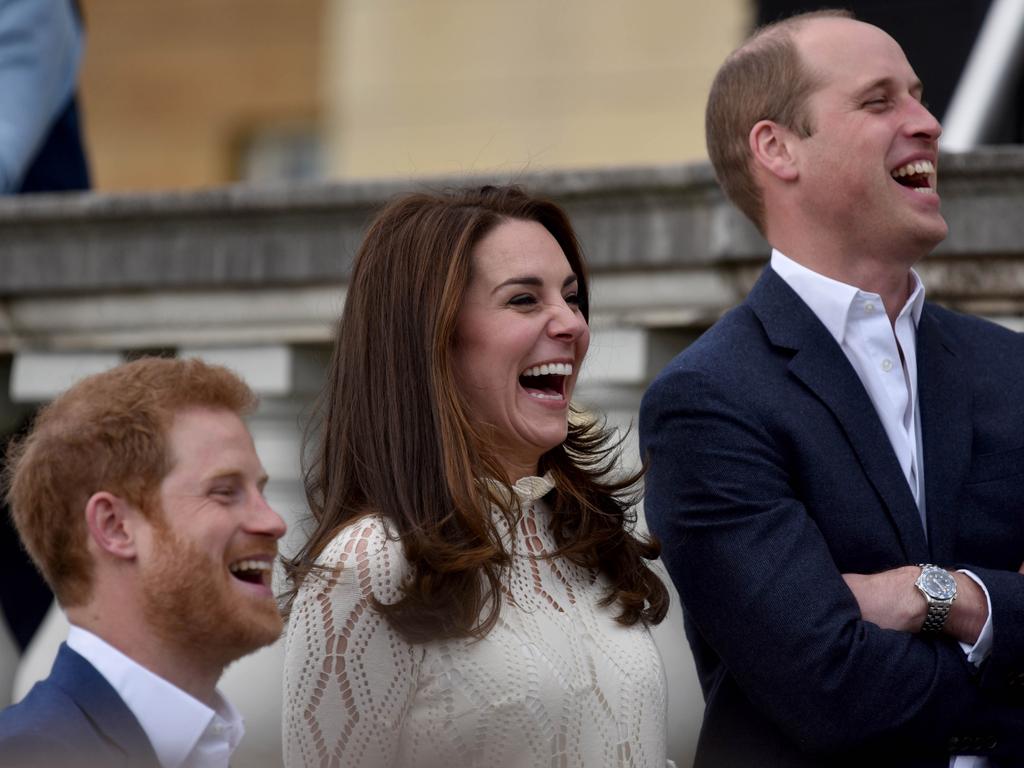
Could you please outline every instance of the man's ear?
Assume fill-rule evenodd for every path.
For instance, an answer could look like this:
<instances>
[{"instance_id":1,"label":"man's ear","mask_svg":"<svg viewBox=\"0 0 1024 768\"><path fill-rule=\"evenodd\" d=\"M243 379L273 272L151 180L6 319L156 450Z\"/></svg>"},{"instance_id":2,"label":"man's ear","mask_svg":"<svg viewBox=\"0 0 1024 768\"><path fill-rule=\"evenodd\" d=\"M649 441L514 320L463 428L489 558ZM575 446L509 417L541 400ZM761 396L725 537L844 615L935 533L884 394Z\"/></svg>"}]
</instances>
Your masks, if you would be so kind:
<instances>
[{"instance_id":1,"label":"man's ear","mask_svg":"<svg viewBox=\"0 0 1024 768\"><path fill-rule=\"evenodd\" d=\"M798 139L790 130L770 120L761 120L752 127L749 136L749 146L754 159L755 166L760 167L782 181L795 181L799 176L793 144Z\"/></svg>"},{"instance_id":2,"label":"man's ear","mask_svg":"<svg viewBox=\"0 0 1024 768\"><path fill-rule=\"evenodd\" d=\"M115 557L130 560L137 556L137 528L142 519L142 515L136 507L117 495L104 491L95 492L88 500L85 509L86 520L90 538L99 549Z\"/></svg>"}]
</instances>

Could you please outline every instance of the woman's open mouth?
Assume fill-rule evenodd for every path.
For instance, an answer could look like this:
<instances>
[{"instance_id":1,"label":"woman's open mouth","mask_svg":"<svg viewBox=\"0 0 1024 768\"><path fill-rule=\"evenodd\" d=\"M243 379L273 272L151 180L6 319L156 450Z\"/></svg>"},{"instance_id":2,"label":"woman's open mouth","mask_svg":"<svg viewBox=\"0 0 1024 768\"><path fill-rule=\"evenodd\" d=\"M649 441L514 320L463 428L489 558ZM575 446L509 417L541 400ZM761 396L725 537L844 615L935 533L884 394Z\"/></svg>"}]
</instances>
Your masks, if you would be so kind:
<instances>
[{"instance_id":1,"label":"woman's open mouth","mask_svg":"<svg viewBox=\"0 0 1024 768\"><path fill-rule=\"evenodd\" d=\"M566 382L573 372L573 366L568 363L545 363L528 368L519 375L519 384L530 397L540 400L559 401L564 401Z\"/></svg>"}]
</instances>

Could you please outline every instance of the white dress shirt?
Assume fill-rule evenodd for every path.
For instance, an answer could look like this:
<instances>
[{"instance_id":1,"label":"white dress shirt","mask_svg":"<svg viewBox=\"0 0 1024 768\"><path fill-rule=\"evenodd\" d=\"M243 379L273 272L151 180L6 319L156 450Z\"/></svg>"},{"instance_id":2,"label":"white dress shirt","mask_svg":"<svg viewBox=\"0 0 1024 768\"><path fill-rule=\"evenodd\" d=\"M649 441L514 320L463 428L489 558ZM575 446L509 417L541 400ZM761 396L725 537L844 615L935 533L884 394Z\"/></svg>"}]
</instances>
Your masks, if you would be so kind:
<instances>
[{"instance_id":1,"label":"white dress shirt","mask_svg":"<svg viewBox=\"0 0 1024 768\"><path fill-rule=\"evenodd\" d=\"M228 768L231 754L240 742L244 733L244 727L240 713L219 693L216 711L139 664L91 632L72 624L66 644L93 665L114 689L135 716L153 747L162 768Z\"/></svg>"},{"instance_id":2,"label":"white dress shirt","mask_svg":"<svg viewBox=\"0 0 1024 768\"><path fill-rule=\"evenodd\" d=\"M917 273L911 269L913 291L891 324L880 296L824 276L792 260L776 249L772 250L771 267L808 306L840 346L864 387L882 424L918 507L924 529L927 536L921 427L917 399L916 331L924 303L924 287ZM983 582L971 571L962 571L981 587L988 603L988 618L974 645L960 643L972 664L979 665L990 652L992 641L991 601ZM950 768L986 768L988 760L975 756L951 757Z\"/></svg>"}]
</instances>

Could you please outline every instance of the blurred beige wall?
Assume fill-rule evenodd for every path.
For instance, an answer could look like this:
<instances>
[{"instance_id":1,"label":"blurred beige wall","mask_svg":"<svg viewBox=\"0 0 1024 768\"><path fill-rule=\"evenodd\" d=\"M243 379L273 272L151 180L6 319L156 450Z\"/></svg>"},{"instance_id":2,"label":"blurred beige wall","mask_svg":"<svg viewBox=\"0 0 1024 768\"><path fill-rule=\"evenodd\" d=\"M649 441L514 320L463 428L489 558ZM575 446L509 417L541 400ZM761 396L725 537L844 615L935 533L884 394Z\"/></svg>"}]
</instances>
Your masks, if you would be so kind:
<instances>
[{"instance_id":1,"label":"blurred beige wall","mask_svg":"<svg viewBox=\"0 0 1024 768\"><path fill-rule=\"evenodd\" d=\"M724 57L746 34L754 14L750 0L647 0L638 3L621 0L328 0L325 113L331 175L349 177L400 176L435 173L681 162L705 157L702 111L710 81Z\"/></svg>"},{"instance_id":2,"label":"blurred beige wall","mask_svg":"<svg viewBox=\"0 0 1024 768\"><path fill-rule=\"evenodd\" d=\"M81 0L86 26L86 51L80 78L80 95L89 157L96 187L107 191L194 187L225 183L238 178L239 153L252 135L310 121L318 124L321 105L322 39L325 0Z\"/></svg>"},{"instance_id":3,"label":"blurred beige wall","mask_svg":"<svg viewBox=\"0 0 1024 768\"><path fill-rule=\"evenodd\" d=\"M176 0L82 0L88 35L80 89L86 137L96 188L103 190L192 188L243 180L325 177L346 178L680 162L704 157L703 108L710 80L724 56L743 38L753 16L752 0L642 0Z\"/></svg>"}]
</instances>

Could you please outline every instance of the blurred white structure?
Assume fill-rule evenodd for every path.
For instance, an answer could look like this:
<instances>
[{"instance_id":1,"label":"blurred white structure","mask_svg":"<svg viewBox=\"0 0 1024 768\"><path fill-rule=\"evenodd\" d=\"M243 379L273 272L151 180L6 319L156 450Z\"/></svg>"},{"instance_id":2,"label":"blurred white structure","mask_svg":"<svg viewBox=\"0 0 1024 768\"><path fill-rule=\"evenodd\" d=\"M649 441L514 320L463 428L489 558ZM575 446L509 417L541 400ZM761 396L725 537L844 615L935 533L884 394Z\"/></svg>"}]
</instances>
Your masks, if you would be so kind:
<instances>
[{"instance_id":1,"label":"blurred white structure","mask_svg":"<svg viewBox=\"0 0 1024 768\"><path fill-rule=\"evenodd\" d=\"M1019 80L1024 63L1024 0L993 0L944 118L944 130L940 145L944 151L959 152L970 150L991 141L993 131L1004 116L1002 111L1007 103L1013 103L1010 97Z\"/></svg>"}]
</instances>

